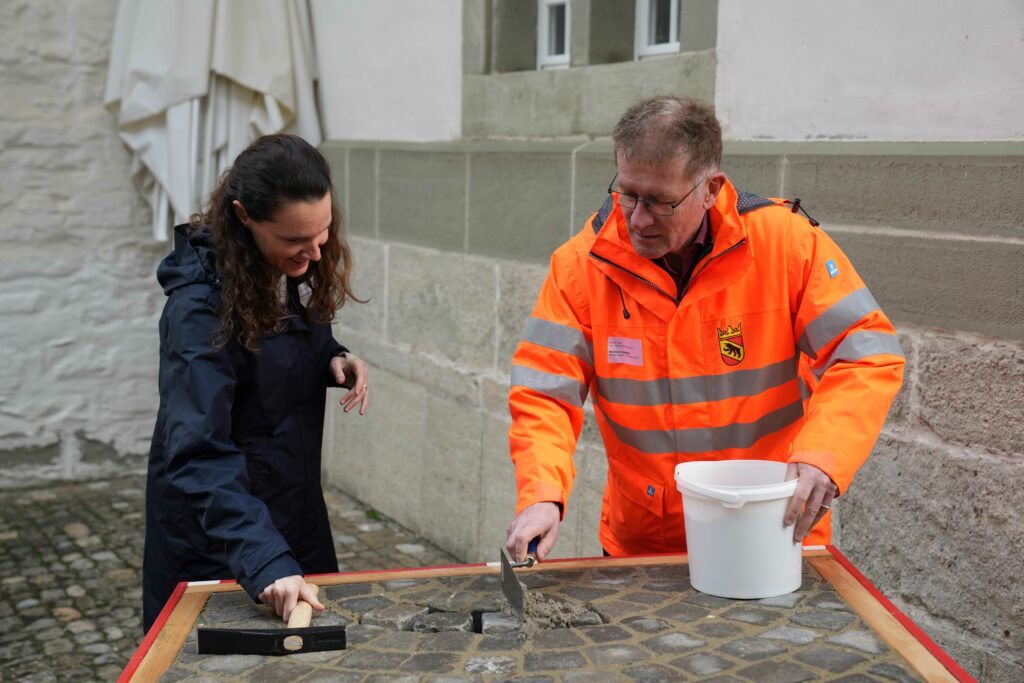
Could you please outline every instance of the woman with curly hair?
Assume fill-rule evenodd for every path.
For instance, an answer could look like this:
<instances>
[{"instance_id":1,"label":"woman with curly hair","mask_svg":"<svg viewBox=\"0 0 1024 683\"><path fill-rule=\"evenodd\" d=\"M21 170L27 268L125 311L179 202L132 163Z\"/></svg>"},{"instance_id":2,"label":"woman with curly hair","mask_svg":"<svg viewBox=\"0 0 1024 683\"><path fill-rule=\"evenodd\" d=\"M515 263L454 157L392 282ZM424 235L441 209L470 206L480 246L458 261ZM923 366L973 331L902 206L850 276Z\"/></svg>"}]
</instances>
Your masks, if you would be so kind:
<instances>
[{"instance_id":1,"label":"woman with curly hair","mask_svg":"<svg viewBox=\"0 0 1024 683\"><path fill-rule=\"evenodd\" d=\"M324 404L328 385L349 388L339 401L345 413L357 407L363 415L369 398L367 365L333 339L330 324L337 310L353 295L349 285L352 256L340 233L340 214L334 202L328 163L316 149L297 136L273 135L259 138L242 152L211 195L206 212L175 228L175 249L159 266L157 277L168 298L160 322L159 408L148 465L146 532L143 579L144 627L148 631L179 581L235 578L254 600L270 604L285 621L299 598L323 610L302 575L339 570L320 482Z\"/></svg>"}]
</instances>

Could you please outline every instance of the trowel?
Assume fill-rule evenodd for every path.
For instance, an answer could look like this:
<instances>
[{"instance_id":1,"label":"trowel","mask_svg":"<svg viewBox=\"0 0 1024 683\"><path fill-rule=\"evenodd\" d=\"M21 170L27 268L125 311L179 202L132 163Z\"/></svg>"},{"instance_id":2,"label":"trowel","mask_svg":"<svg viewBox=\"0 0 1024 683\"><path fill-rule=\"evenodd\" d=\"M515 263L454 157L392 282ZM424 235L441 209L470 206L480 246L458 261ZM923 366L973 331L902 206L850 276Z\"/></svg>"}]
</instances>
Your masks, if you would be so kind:
<instances>
[{"instance_id":1,"label":"trowel","mask_svg":"<svg viewBox=\"0 0 1024 683\"><path fill-rule=\"evenodd\" d=\"M538 536L529 543L526 560L519 562L513 562L505 546L500 547L501 577L501 585L503 593L513 612L517 616L520 623L524 622L525 598L525 588L515 575L514 568L525 567L532 567L537 561L536 557L537 547L540 540Z\"/></svg>"}]
</instances>

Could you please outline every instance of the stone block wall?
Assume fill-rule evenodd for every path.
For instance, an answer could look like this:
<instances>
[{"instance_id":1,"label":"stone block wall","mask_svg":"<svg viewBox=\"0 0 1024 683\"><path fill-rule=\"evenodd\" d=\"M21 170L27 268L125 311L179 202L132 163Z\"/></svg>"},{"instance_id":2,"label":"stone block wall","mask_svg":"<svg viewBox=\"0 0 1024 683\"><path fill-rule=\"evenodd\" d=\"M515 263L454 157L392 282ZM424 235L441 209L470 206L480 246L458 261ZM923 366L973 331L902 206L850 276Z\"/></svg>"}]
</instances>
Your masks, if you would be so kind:
<instances>
[{"instance_id":1,"label":"stone block wall","mask_svg":"<svg viewBox=\"0 0 1024 683\"><path fill-rule=\"evenodd\" d=\"M906 381L873 454L836 510L836 542L858 567L981 681L1024 678L1024 596L1015 579L1024 569L1018 546L1024 531L1024 496L1014 484L1024 473L1024 415L1016 398L1024 381L1024 217L1011 189L1024 171L1024 145L728 142L724 169L739 187L767 196L802 197L804 205L847 252L897 327L908 358ZM374 374L370 414L360 418L329 405L324 457L330 480L467 561L494 561L515 507L514 477L507 444L509 363L554 247L570 236L601 203L614 170L609 140L464 141L450 144L326 143L324 148L335 169L355 253L355 287L371 303L344 308L335 335L371 362ZM595 425L588 419L575 459L578 477L556 548L558 556L600 555L596 535L606 464Z\"/></svg>"},{"instance_id":2,"label":"stone block wall","mask_svg":"<svg viewBox=\"0 0 1024 683\"><path fill-rule=\"evenodd\" d=\"M141 470L156 411L157 321L164 298L154 278L156 264L169 248L151 239L149 211L130 182L129 156L115 132L115 121L102 102L117 0L69 3L62 0L14 0L0 4L0 197L0 318L0 487L20 486L43 480L88 478Z\"/></svg>"}]
</instances>

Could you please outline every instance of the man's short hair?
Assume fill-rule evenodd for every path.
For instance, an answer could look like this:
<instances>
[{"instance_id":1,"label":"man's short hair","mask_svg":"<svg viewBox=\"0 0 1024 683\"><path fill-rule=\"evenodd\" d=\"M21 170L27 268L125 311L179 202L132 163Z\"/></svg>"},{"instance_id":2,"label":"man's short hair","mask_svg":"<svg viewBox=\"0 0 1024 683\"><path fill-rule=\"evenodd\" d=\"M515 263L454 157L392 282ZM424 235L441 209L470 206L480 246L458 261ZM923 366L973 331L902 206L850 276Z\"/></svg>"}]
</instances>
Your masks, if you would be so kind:
<instances>
[{"instance_id":1,"label":"man's short hair","mask_svg":"<svg viewBox=\"0 0 1024 683\"><path fill-rule=\"evenodd\" d=\"M670 96L657 96L636 103L625 112L614 129L613 137L616 160L623 159L645 163L658 164L681 158L687 159L686 172L691 176L704 171L719 170L722 153L722 139L721 128L712 106L700 100Z\"/></svg>"}]
</instances>

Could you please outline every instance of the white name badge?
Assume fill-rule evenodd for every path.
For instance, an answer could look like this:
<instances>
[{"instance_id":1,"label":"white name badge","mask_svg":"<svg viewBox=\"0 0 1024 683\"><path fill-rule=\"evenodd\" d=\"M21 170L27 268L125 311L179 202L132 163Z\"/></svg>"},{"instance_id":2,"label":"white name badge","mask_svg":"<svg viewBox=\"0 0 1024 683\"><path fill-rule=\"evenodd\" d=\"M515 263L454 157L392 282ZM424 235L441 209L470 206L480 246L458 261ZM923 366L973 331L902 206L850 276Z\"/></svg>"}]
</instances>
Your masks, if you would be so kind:
<instances>
[{"instance_id":1,"label":"white name badge","mask_svg":"<svg viewBox=\"0 0 1024 683\"><path fill-rule=\"evenodd\" d=\"M608 364L614 363L638 366L643 365L642 342L640 339L635 339L619 337L608 337Z\"/></svg>"}]
</instances>

